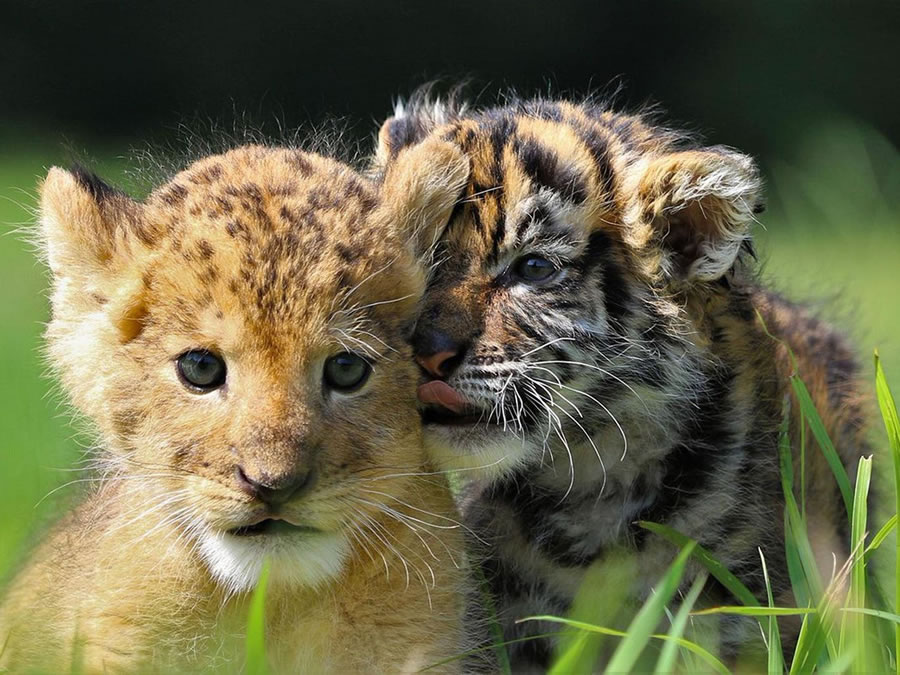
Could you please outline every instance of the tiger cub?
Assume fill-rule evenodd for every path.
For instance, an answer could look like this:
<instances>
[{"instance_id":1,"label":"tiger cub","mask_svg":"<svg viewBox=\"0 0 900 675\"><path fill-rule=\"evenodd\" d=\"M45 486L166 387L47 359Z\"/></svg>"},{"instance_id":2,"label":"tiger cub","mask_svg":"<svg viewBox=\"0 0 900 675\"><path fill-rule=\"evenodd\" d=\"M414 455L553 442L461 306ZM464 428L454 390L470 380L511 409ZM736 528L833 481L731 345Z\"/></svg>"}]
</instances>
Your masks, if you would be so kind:
<instances>
[{"instance_id":1,"label":"tiger cub","mask_svg":"<svg viewBox=\"0 0 900 675\"><path fill-rule=\"evenodd\" d=\"M445 221L466 176L466 161L453 146L438 142L415 150L389 170L380 188L336 160L295 150L248 145L197 161L139 203L85 172L52 168L41 186L40 236L52 276L52 317L47 332L50 359L75 407L95 424L102 444L97 477L82 504L60 521L11 583L0 610L0 670L63 672L170 672L241 667L249 599L269 561L265 621L270 667L276 672L414 672L462 651L463 548L448 484L430 470L423 451L415 393L417 370L407 343L426 276L407 232L423 218Z\"/></svg>"},{"instance_id":2,"label":"tiger cub","mask_svg":"<svg viewBox=\"0 0 900 675\"><path fill-rule=\"evenodd\" d=\"M389 172L406 150L439 139L456 145L470 160L470 177L456 208L435 234L434 266L412 345L424 377L418 390L430 453L440 467L458 469L471 478L461 504L468 524L484 542L482 566L506 641L558 630L553 624L515 622L529 615L566 614L588 566L621 547L634 554L636 597L645 596L675 555L670 544L636 525L640 521L663 523L707 547L763 601L765 588L758 547L764 552L777 597L791 603L783 542L783 498L777 446L791 366L789 347L851 475L864 449L863 416L852 349L833 329L759 284L749 230L762 206L760 175L752 159L726 147L701 147L689 137L591 103L521 99L500 107L477 109L417 96L382 125L373 170ZM810 533L823 573L831 573L832 553L847 555L847 517L832 474L817 450L807 452L806 489ZM552 656L551 639L518 641L508 647L514 671L546 668ZM748 640L746 622L723 623L720 636L727 654ZM706 588L707 602L735 602L712 580ZM793 414L790 433L796 442L799 422Z\"/></svg>"}]
</instances>

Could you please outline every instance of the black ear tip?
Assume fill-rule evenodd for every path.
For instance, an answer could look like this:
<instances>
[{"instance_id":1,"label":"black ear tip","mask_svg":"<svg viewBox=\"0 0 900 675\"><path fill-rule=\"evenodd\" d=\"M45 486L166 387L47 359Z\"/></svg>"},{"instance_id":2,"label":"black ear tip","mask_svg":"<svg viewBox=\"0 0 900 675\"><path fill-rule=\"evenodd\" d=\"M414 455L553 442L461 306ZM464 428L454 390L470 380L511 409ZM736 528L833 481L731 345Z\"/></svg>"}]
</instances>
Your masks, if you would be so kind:
<instances>
[{"instance_id":1,"label":"black ear tip","mask_svg":"<svg viewBox=\"0 0 900 675\"><path fill-rule=\"evenodd\" d=\"M75 178L79 185L89 192L98 203L114 196L119 196L123 194L122 192L103 181L99 176L82 165L78 164L74 164L69 170Z\"/></svg>"},{"instance_id":2,"label":"black ear tip","mask_svg":"<svg viewBox=\"0 0 900 675\"><path fill-rule=\"evenodd\" d=\"M391 154L395 154L405 147L415 143L424 135L424 131L416 120L408 116L393 117L386 122L388 126L387 140Z\"/></svg>"}]
</instances>

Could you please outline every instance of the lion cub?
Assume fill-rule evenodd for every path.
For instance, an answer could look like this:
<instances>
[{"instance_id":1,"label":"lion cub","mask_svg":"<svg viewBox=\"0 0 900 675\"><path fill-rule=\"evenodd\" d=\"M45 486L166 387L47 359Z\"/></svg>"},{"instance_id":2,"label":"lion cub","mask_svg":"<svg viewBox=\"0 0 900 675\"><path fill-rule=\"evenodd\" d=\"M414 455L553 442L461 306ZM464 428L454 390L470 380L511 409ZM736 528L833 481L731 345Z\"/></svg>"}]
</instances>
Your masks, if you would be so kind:
<instances>
[{"instance_id":1,"label":"lion cub","mask_svg":"<svg viewBox=\"0 0 900 675\"><path fill-rule=\"evenodd\" d=\"M0 668L101 671L240 668L249 596L269 560L266 627L269 664L278 672L408 672L459 653L464 575L456 563L462 544L448 487L424 462L415 397L418 374L407 343L426 275L407 232L420 220L445 221L466 178L467 162L450 146L439 143L412 153L377 187L336 161L295 150L248 146L198 161L139 203L83 172L51 169L41 188L41 234L53 280L49 354L75 407L96 425L102 441L101 474L83 504L59 523L11 585L0 611Z\"/></svg>"}]
</instances>

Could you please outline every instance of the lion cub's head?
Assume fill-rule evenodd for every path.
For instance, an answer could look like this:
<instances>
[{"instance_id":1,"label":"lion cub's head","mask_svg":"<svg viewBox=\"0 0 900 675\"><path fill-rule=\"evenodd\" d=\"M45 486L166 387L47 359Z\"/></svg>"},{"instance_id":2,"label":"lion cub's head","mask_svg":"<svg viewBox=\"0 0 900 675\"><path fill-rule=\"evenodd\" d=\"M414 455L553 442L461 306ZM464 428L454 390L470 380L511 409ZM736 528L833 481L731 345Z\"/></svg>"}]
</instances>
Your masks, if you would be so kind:
<instances>
[{"instance_id":1,"label":"lion cub's head","mask_svg":"<svg viewBox=\"0 0 900 675\"><path fill-rule=\"evenodd\" d=\"M358 533L393 498L409 490L409 474L421 470L419 419L415 410L416 371L407 342L425 279L409 224L445 220L466 177L467 163L449 146L438 144L412 154L377 187L338 162L300 151L249 146L198 161L139 203L88 174L52 168L41 188L41 231L53 279L52 318L47 333L50 356L74 405L98 426L105 447L103 461L120 480L122 501L138 505L121 518L142 514L151 529L172 530L192 541L216 579L234 591L254 585L265 556L271 557L273 582L311 585L339 573ZM423 163L441 168L422 172Z\"/></svg>"}]
</instances>

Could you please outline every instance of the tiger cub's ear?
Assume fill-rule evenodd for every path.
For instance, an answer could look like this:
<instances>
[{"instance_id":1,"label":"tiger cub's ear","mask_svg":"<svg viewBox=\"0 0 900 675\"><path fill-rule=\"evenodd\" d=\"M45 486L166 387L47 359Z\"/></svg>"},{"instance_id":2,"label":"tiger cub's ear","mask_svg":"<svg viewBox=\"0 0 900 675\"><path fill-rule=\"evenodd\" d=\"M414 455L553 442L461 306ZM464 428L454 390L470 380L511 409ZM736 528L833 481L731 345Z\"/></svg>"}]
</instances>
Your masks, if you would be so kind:
<instances>
[{"instance_id":1,"label":"tiger cub's ear","mask_svg":"<svg viewBox=\"0 0 900 675\"><path fill-rule=\"evenodd\" d=\"M453 144L436 138L430 138L421 143L402 149L388 165L383 180L383 193L396 227L401 228L401 235L407 238L416 257L424 259L428 258L451 216L454 207L461 196L469 176L469 160L461 150Z\"/></svg>"},{"instance_id":2,"label":"tiger cub's ear","mask_svg":"<svg viewBox=\"0 0 900 675\"><path fill-rule=\"evenodd\" d=\"M750 157L727 149L708 148L663 155L639 166L634 177L633 201L626 220L626 241L650 256L645 257L653 273L660 273L672 282L706 282L718 280L732 268L743 244L750 239L749 231L755 214L762 210L761 194L762 182L755 164Z\"/></svg>"}]
</instances>

